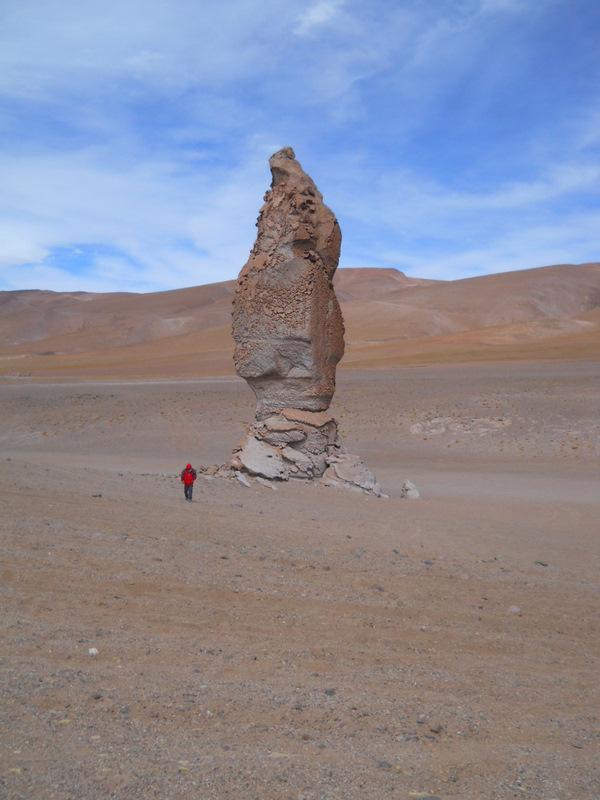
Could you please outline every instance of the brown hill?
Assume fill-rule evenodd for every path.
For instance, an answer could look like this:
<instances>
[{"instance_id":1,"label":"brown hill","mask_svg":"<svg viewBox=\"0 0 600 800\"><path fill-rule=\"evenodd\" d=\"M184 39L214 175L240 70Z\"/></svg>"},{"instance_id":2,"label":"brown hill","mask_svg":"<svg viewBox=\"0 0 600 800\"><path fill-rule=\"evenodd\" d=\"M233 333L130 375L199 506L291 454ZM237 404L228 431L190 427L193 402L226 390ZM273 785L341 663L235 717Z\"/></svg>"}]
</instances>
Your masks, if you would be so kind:
<instances>
[{"instance_id":1,"label":"brown hill","mask_svg":"<svg viewBox=\"0 0 600 800\"><path fill-rule=\"evenodd\" d=\"M346 321L348 347L344 366L376 366L437 361L501 358L570 358L597 357L600 353L600 263L580 265L561 265L445 282L411 278L394 269L358 268L337 271L336 286ZM230 308L234 282L228 282L148 294L114 293L102 294L31 291L0 292L0 375L96 375L169 376L231 373Z\"/></svg>"},{"instance_id":2,"label":"brown hill","mask_svg":"<svg viewBox=\"0 0 600 800\"><path fill-rule=\"evenodd\" d=\"M13 346L24 346L28 350L37 342L44 341L46 350L52 349L70 353L91 351L109 346L130 345L228 325L235 281L228 281L183 289L146 294L124 293L93 294L84 292L62 293L35 290L0 293L0 342ZM373 300L395 292L436 282L409 278L396 269L355 268L337 271L335 285L341 302L355 302Z\"/></svg>"},{"instance_id":3,"label":"brown hill","mask_svg":"<svg viewBox=\"0 0 600 800\"><path fill-rule=\"evenodd\" d=\"M395 290L375 299L363 295L345 309L345 317L349 327L363 339L374 341L444 335L501 325L532 322L536 320L569 318L580 315L600 306L600 264L595 263L577 266L563 265L496 274L447 282L433 282L428 285Z\"/></svg>"},{"instance_id":4,"label":"brown hill","mask_svg":"<svg viewBox=\"0 0 600 800\"><path fill-rule=\"evenodd\" d=\"M341 303L354 301L382 299L394 292L402 292L409 288L429 286L445 282L417 278L406 276L403 272L393 268L366 268L347 268L338 270L335 275L334 282L337 296Z\"/></svg>"},{"instance_id":5,"label":"brown hill","mask_svg":"<svg viewBox=\"0 0 600 800\"><path fill-rule=\"evenodd\" d=\"M144 294L124 293L93 294L84 292L62 293L47 291L30 291L0 292L0 342L27 350L40 349L34 343L43 341L46 349L58 349L62 352L82 352L114 346L134 344L223 325L229 316L234 281L220 283L162 292Z\"/></svg>"}]
</instances>

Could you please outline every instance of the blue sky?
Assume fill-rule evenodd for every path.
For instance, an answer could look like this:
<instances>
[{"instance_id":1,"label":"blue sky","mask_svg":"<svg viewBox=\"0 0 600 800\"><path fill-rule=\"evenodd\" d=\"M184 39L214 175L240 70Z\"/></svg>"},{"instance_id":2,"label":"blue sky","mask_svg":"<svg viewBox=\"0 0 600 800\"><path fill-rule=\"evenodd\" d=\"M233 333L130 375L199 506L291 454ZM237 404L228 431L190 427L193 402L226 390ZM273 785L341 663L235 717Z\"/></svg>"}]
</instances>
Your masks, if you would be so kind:
<instances>
[{"instance_id":1,"label":"blue sky","mask_svg":"<svg viewBox=\"0 0 600 800\"><path fill-rule=\"evenodd\" d=\"M289 0L119 0L0 0L0 289L33 288L102 291L151 291L235 278L253 243L255 218L270 180L267 157L281 146L292 145L340 220L343 234L342 266L394 266L416 276L448 279L554 263L600 260L600 6L599 0L309 0L303 3Z\"/></svg>"}]
</instances>

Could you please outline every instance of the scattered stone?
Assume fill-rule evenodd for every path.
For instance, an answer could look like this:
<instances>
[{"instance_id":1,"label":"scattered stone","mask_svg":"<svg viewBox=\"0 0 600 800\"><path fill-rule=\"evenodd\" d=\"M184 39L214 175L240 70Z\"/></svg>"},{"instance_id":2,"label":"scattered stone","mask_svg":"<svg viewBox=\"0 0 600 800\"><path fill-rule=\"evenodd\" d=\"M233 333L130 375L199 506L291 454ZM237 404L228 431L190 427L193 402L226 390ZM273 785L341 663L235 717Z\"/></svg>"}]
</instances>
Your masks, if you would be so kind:
<instances>
[{"instance_id":1,"label":"scattered stone","mask_svg":"<svg viewBox=\"0 0 600 800\"><path fill-rule=\"evenodd\" d=\"M324 691L325 695L329 696L333 696L337 693L336 692L335 688L326 688Z\"/></svg>"},{"instance_id":2,"label":"scattered stone","mask_svg":"<svg viewBox=\"0 0 600 800\"><path fill-rule=\"evenodd\" d=\"M405 480L402 485L400 493L400 497L404 499L420 499L420 493L416 486L412 482Z\"/></svg>"},{"instance_id":3,"label":"scattered stone","mask_svg":"<svg viewBox=\"0 0 600 800\"><path fill-rule=\"evenodd\" d=\"M342 486L359 489L383 497L382 491L373 474L359 456L344 453L337 455L331 456L326 460L329 465L321 480L325 485Z\"/></svg>"},{"instance_id":4,"label":"scattered stone","mask_svg":"<svg viewBox=\"0 0 600 800\"><path fill-rule=\"evenodd\" d=\"M249 488L251 488L251 484L246 475L238 471L235 471L235 476L238 481L243 485Z\"/></svg>"},{"instance_id":5,"label":"scattered stone","mask_svg":"<svg viewBox=\"0 0 600 800\"><path fill-rule=\"evenodd\" d=\"M93 647L92 647L88 649L88 652L89 656L94 657L98 656L99 652L97 648Z\"/></svg>"},{"instance_id":6,"label":"scattered stone","mask_svg":"<svg viewBox=\"0 0 600 800\"><path fill-rule=\"evenodd\" d=\"M411 791L409 794L409 797L414 798L420 798L420 800L441 800L440 796L432 795L426 792L415 792Z\"/></svg>"},{"instance_id":7,"label":"scattered stone","mask_svg":"<svg viewBox=\"0 0 600 800\"><path fill-rule=\"evenodd\" d=\"M377 767L380 769L384 769L388 770L392 769L392 764L389 762L381 760L383 761L377 761Z\"/></svg>"}]
</instances>

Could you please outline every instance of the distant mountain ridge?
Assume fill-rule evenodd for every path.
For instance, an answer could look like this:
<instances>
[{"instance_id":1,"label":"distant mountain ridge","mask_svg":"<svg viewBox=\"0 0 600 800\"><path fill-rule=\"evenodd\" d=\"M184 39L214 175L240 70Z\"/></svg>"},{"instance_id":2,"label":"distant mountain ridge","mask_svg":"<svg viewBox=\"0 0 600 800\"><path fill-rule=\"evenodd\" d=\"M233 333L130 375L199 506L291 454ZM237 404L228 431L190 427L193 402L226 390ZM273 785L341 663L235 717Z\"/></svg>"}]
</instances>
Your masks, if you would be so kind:
<instances>
[{"instance_id":1,"label":"distant mountain ridge","mask_svg":"<svg viewBox=\"0 0 600 800\"><path fill-rule=\"evenodd\" d=\"M459 351L461 341L471 348L485 340L484 350L532 342L543 343L574 335L593 340L600 326L600 262L581 265L559 265L450 281L434 281L410 277L396 269L354 268L339 269L334 280L347 328L347 354L345 360L349 366L402 362L408 352L425 352L434 341ZM218 372L230 372L230 313L235 281L146 294L116 293L57 292L38 290L0 292L0 374L12 374L16 366L24 369L26 362L34 374L47 371L62 358L65 364L80 354L88 354L88 362L100 359L110 363L112 351L118 363L125 363L128 349L132 358L140 358L140 347L151 371L152 352L159 361L171 348L174 359L186 357L192 360L186 373L191 372L195 352L199 363L211 363Z\"/></svg>"}]
</instances>

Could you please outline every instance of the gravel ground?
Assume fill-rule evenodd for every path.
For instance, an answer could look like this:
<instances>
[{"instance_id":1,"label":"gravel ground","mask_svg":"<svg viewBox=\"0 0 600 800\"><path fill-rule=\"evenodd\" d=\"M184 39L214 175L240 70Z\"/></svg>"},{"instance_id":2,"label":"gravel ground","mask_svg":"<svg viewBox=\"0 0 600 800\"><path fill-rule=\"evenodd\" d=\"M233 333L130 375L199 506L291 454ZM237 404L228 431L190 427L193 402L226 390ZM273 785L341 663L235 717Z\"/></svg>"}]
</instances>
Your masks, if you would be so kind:
<instances>
[{"instance_id":1,"label":"gravel ground","mask_svg":"<svg viewBox=\"0 0 600 800\"><path fill-rule=\"evenodd\" d=\"M337 409L348 445L364 454L392 495L389 500L295 483L272 489L222 480L198 480L193 504L186 504L175 474L184 464L224 460L251 411L251 397L239 382L0 385L0 520L2 579L0 795L8 800L96 800L100 798L290 798L431 798L599 800L598 655L599 482L597 409L600 398L600 369L597 364L442 367L342 375ZM424 495L419 502L398 499L403 479L414 479Z\"/></svg>"}]
</instances>

